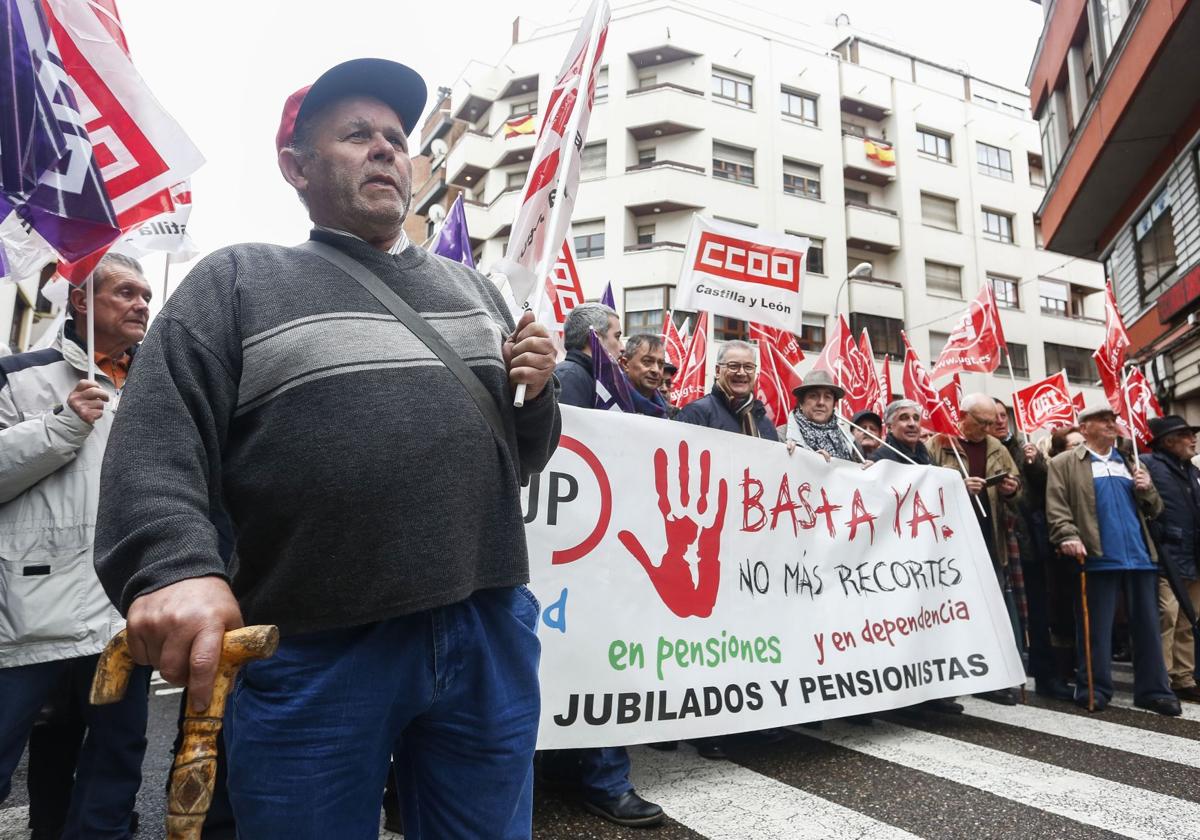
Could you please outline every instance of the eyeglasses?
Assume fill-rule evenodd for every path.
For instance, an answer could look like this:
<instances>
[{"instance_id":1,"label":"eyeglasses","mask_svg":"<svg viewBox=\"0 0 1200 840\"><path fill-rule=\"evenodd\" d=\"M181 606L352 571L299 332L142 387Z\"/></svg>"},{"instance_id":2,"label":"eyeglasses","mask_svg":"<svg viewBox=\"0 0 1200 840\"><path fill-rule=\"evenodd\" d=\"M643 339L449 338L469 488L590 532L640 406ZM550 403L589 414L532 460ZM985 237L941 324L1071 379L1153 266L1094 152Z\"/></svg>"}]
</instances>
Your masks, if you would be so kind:
<instances>
[{"instance_id":1,"label":"eyeglasses","mask_svg":"<svg viewBox=\"0 0 1200 840\"><path fill-rule=\"evenodd\" d=\"M744 372L750 374L754 373L756 369L756 363L738 363L721 363L717 366L723 367L733 373Z\"/></svg>"}]
</instances>

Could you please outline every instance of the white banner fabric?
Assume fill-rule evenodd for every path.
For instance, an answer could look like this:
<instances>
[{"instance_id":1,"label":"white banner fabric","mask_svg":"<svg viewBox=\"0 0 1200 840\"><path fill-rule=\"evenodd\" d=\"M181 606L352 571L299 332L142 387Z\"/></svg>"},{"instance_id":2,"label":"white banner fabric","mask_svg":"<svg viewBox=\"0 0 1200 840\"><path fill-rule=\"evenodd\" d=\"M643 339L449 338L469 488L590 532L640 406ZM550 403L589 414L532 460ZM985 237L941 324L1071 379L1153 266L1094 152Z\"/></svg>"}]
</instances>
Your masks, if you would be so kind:
<instances>
[{"instance_id":1,"label":"white banner fabric","mask_svg":"<svg viewBox=\"0 0 1200 840\"><path fill-rule=\"evenodd\" d=\"M675 308L682 310L707 311L716 315L768 325L799 335L802 327L802 290L809 239L706 218L695 214L676 290Z\"/></svg>"},{"instance_id":2,"label":"white banner fabric","mask_svg":"<svg viewBox=\"0 0 1200 840\"><path fill-rule=\"evenodd\" d=\"M1025 680L1007 612L964 484L953 470L880 462L865 470L799 450L790 458L780 444L660 419L564 407L562 440L548 467L524 491L533 590L543 606L537 630L542 643L540 748L612 746L748 731L908 706L925 700L1016 686Z\"/></svg>"}]
</instances>

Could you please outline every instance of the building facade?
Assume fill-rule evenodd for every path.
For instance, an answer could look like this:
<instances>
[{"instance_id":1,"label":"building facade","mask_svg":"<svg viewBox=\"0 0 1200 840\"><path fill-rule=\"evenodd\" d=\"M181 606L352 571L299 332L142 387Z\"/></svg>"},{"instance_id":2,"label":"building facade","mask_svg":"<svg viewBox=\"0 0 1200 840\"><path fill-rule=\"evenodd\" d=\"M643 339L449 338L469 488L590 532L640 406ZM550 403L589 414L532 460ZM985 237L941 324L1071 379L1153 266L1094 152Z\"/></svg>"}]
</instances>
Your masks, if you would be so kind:
<instances>
[{"instance_id":1,"label":"building facade","mask_svg":"<svg viewBox=\"0 0 1200 840\"><path fill-rule=\"evenodd\" d=\"M1046 246L1068 254L1101 260L1112 283L1132 341L1131 359L1143 364L1166 411L1183 414L1193 423L1200 423L1200 86L1197 82L1196 57L1200 52L1200 3L1195 0L1043 0L1045 24L1029 77L1033 113L1038 120L1049 182L1039 213Z\"/></svg>"},{"instance_id":2,"label":"building facade","mask_svg":"<svg viewBox=\"0 0 1200 840\"><path fill-rule=\"evenodd\" d=\"M843 27L795 24L732 5L728 12L679 0L650 0L613 9L571 230L585 295L594 300L611 281L628 332L660 330L664 311L670 308L693 212L810 238L801 342L812 361L838 314L847 314L855 332L867 328L877 355L902 356L901 329L930 365L967 304L987 282L996 290L1018 387L1065 367L1073 384L1089 389L1096 379L1090 356L1102 337L1103 271L1097 263L1043 250L1033 216L1045 196L1045 174L1037 125L1029 116L1027 96L857 36ZM441 100L423 130L419 151L430 159L429 179L415 188L413 213L436 219L461 192L480 267L485 268L503 253L536 135L506 137L505 122L532 113L535 124L578 23L571 21L525 34L515 25L513 42L495 68L473 63ZM1007 397L1014 387L1004 369L995 377L964 375L964 387ZM746 336L745 324L715 317L710 324L716 341ZM847 280L848 270L864 261L872 266L870 278ZM879 160L879 148L894 152L893 166Z\"/></svg>"}]
</instances>

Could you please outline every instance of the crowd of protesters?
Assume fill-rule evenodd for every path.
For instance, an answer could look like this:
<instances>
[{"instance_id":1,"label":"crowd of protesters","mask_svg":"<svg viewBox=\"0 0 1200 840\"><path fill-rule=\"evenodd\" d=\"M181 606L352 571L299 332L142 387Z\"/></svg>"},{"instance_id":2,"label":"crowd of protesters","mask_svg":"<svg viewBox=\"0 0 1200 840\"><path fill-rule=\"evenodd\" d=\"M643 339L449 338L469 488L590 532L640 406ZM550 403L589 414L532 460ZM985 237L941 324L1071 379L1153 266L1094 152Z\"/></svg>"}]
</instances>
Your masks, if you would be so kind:
<instances>
[{"instance_id":1,"label":"crowd of protesters","mask_svg":"<svg viewBox=\"0 0 1200 840\"><path fill-rule=\"evenodd\" d=\"M578 791L589 811L622 825L653 826L664 811L635 792L625 748L554 751L533 759L538 715L536 601L531 594L519 486L546 464L558 441L562 405L601 408L597 368L611 364L628 379L636 413L781 443L780 458L804 450L866 470L880 459L960 472L1037 693L1100 711L1113 699L1112 658L1127 652L1134 664L1134 705L1165 715L1180 715L1180 701L1197 702L1192 608L1200 598L1200 489L1195 428L1176 415L1151 420L1151 451L1132 456L1107 405L1089 407L1042 448L1013 433L1005 404L983 393L962 398L958 434L925 435L918 404L903 399L841 421L842 387L820 370L795 389L796 407L782 423L772 422L756 394L757 348L740 340L720 345L711 392L677 410L668 399L676 369L657 334L623 336L618 312L600 303L576 306L564 325L565 359L529 313L515 324L495 287L479 273L413 246L401 229L412 193L407 140L425 103L425 85L414 72L393 62L359 59L333 68L287 101L275 143L281 172L308 209L314 228L304 247L245 245L219 250L197 265L147 334L149 289L137 262L113 255L94 274L94 301L72 292L70 319L49 349L0 358L0 755L0 802L28 741L34 837L130 837L144 751L150 666L188 690L186 703L206 707L224 632L248 622L277 623L284 637L274 658L246 666L228 715L214 820L234 811L243 837L375 837L386 786L389 822L410 837L529 837L534 779ZM137 671L123 703L91 707L86 694L98 655L125 616ZM691 743L705 759L726 759L722 738ZM1024 685L986 694L996 703L1020 703ZM962 704L946 698L925 705L937 713L962 713ZM511 398L518 384L528 389L521 408Z\"/></svg>"}]
</instances>

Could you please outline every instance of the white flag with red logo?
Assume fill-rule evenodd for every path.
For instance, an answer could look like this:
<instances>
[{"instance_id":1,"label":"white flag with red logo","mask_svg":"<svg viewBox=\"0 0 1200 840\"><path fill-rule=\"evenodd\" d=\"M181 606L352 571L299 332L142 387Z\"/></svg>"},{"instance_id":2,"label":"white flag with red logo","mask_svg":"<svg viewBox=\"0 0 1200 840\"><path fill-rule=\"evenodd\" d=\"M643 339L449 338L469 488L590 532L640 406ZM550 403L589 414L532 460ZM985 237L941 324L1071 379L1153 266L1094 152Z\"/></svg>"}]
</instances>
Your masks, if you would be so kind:
<instances>
[{"instance_id":1,"label":"white flag with red logo","mask_svg":"<svg viewBox=\"0 0 1200 840\"><path fill-rule=\"evenodd\" d=\"M756 397L764 404L768 416L774 425L782 425L787 422L787 417L795 405L794 389L802 385L802 379L777 345L770 341L760 341L758 345L759 353L759 373L756 384Z\"/></svg>"},{"instance_id":2,"label":"white flag with red logo","mask_svg":"<svg viewBox=\"0 0 1200 840\"><path fill-rule=\"evenodd\" d=\"M190 181L173 186L169 192L174 209L170 212L148 219L131 228L113 249L138 257L154 252L166 252L171 263L187 262L199 255L199 249L186 230L192 207Z\"/></svg>"},{"instance_id":3,"label":"white flag with red logo","mask_svg":"<svg viewBox=\"0 0 1200 840\"><path fill-rule=\"evenodd\" d=\"M809 239L707 218L695 214L677 286L676 305L682 309L704 311L731 318L768 325L794 334L802 329L802 285Z\"/></svg>"},{"instance_id":4,"label":"white flag with red logo","mask_svg":"<svg viewBox=\"0 0 1200 840\"><path fill-rule=\"evenodd\" d=\"M553 331L562 332L569 312L585 300L576 265L571 241L569 237L563 240L561 252L546 281L546 296L540 308L538 320Z\"/></svg>"},{"instance_id":5,"label":"white flag with red logo","mask_svg":"<svg viewBox=\"0 0 1200 840\"><path fill-rule=\"evenodd\" d=\"M1039 429L1073 425L1077 419L1075 402L1071 393L1065 370L1060 372L1013 393L1013 405L1018 427L1026 434L1030 434Z\"/></svg>"},{"instance_id":6,"label":"white flag with red logo","mask_svg":"<svg viewBox=\"0 0 1200 840\"><path fill-rule=\"evenodd\" d=\"M760 345L768 343L775 347L790 366L796 367L805 357L794 335L788 331L757 323L751 322L749 326L749 338Z\"/></svg>"},{"instance_id":7,"label":"white flag with red logo","mask_svg":"<svg viewBox=\"0 0 1200 840\"><path fill-rule=\"evenodd\" d=\"M906 350L903 364L902 379L903 392L906 398L915 401L921 408L923 426L935 432L951 435L958 435L957 425L949 414L938 392L932 384L931 378L908 341L906 334L902 334Z\"/></svg>"},{"instance_id":8,"label":"white flag with red logo","mask_svg":"<svg viewBox=\"0 0 1200 840\"><path fill-rule=\"evenodd\" d=\"M951 333L931 373L933 379L952 373L961 371L991 373L999 366L1001 359L1001 349L1006 347L998 309L996 305L991 285L985 284Z\"/></svg>"},{"instance_id":9,"label":"white flag with red logo","mask_svg":"<svg viewBox=\"0 0 1200 840\"><path fill-rule=\"evenodd\" d=\"M666 360L678 368L682 365L682 361L686 353L686 342L675 325L670 310L664 313L664 320L662 331L665 347Z\"/></svg>"},{"instance_id":10,"label":"white flag with red logo","mask_svg":"<svg viewBox=\"0 0 1200 840\"><path fill-rule=\"evenodd\" d=\"M698 316L692 336L673 384L671 395L671 403L680 408L705 395L706 391L707 335L708 312L701 312Z\"/></svg>"},{"instance_id":11,"label":"white flag with red logo","mask_svg":"<svg viewBox=\"0 0 1200 840\"><path fill-rule=\"evenodd\" d=\"M608 0L594 0L581 24L551 91L532 157L532 162L522 193L522 200L516 211L505 255L492 268L492 273L505 276L517 307L537 309L536 300L541 294L540 280L547 275L567 233L576 197L583 148L587 134L610 15Z\"/></svg>"}]
</instances>

